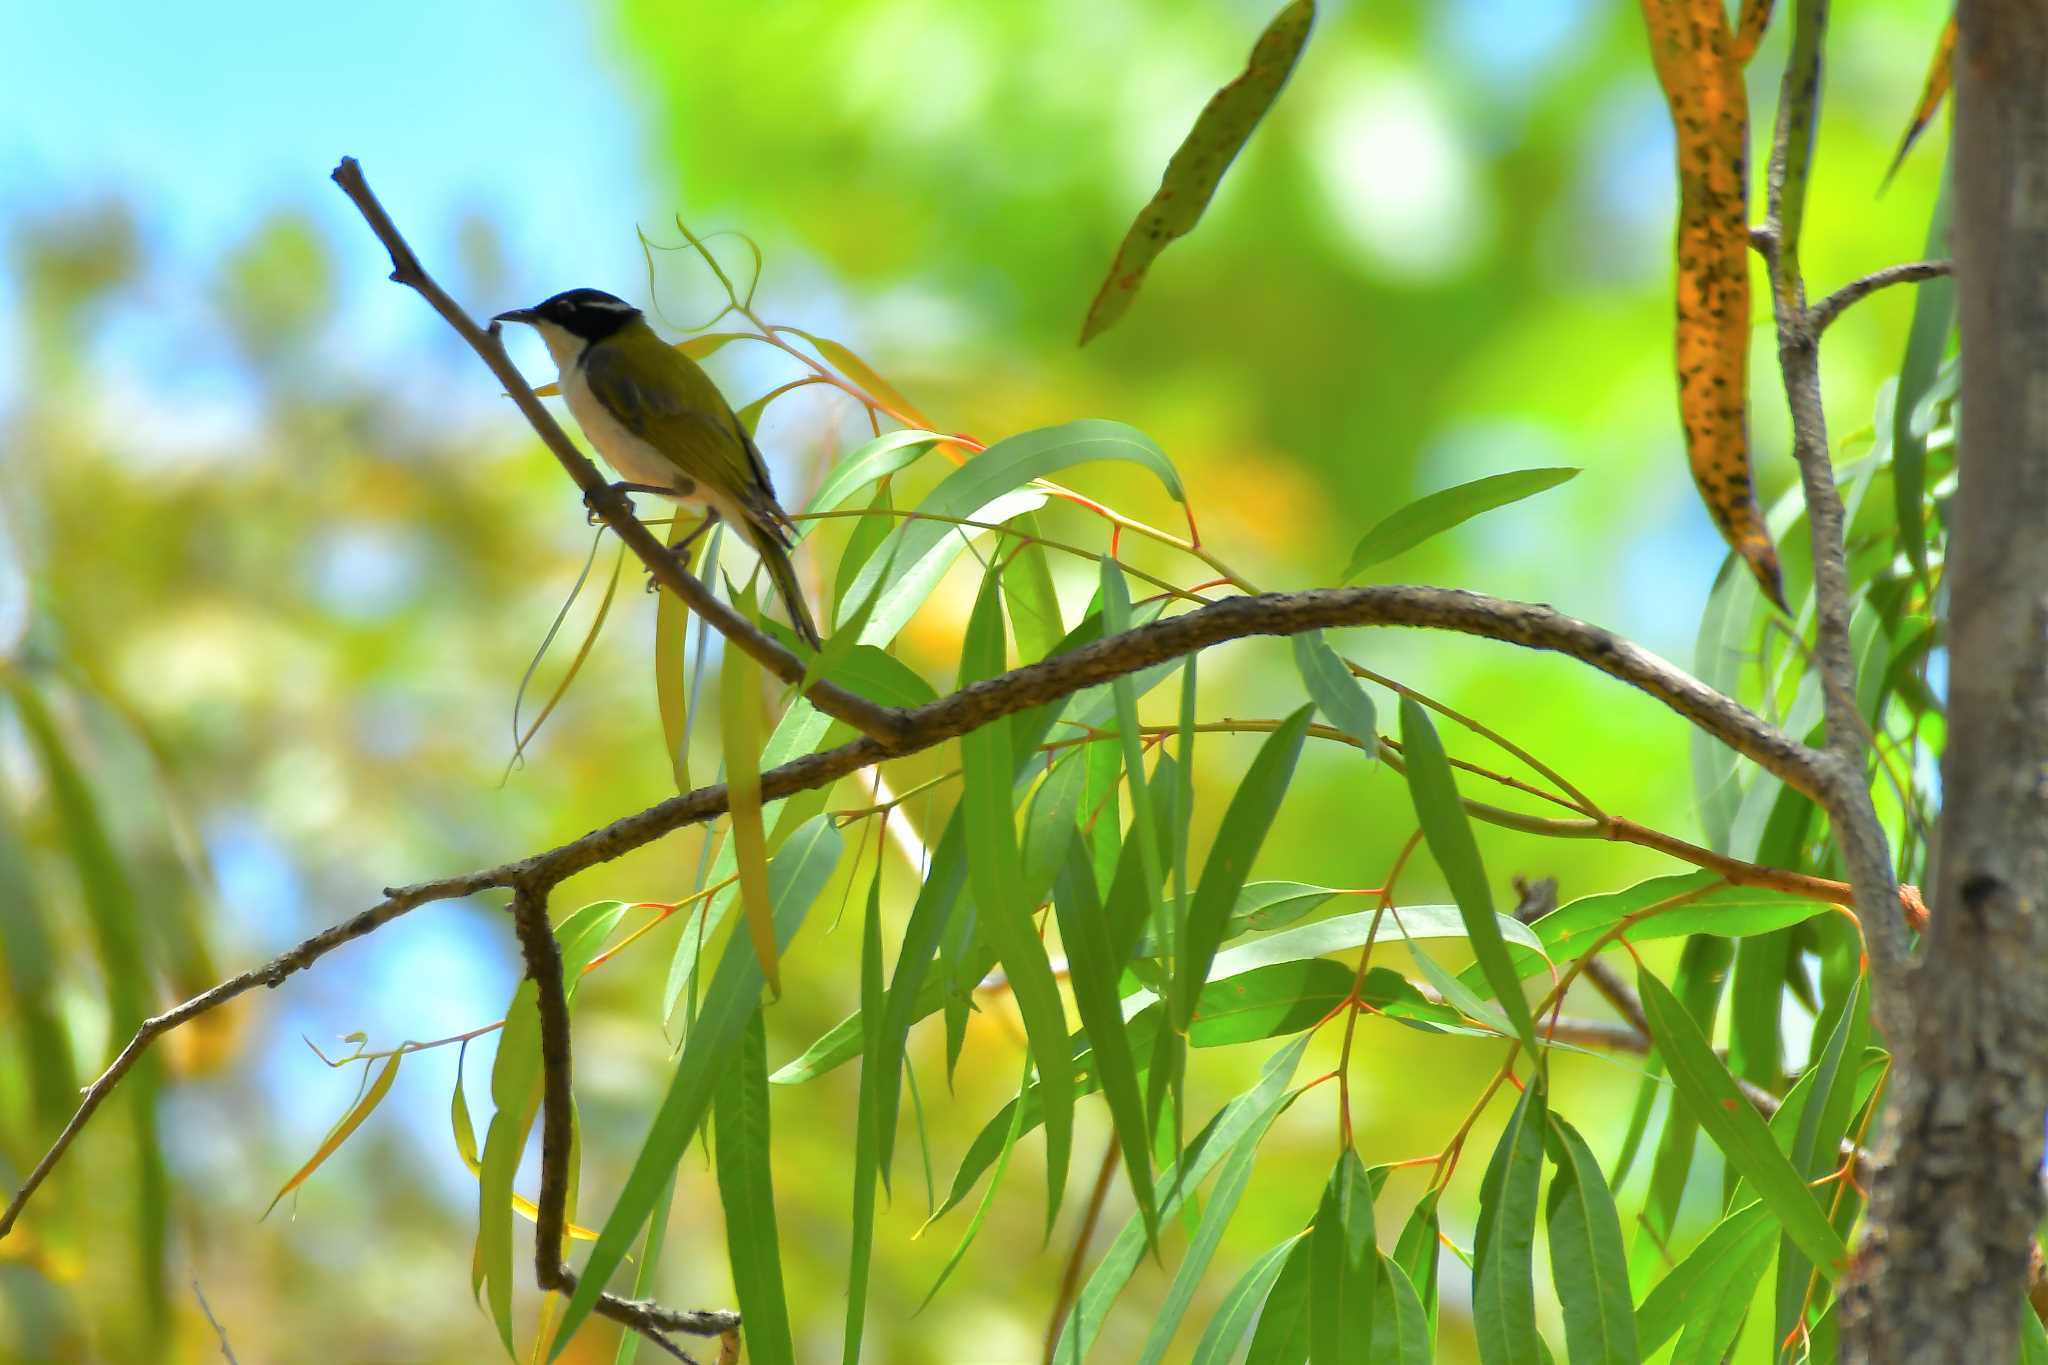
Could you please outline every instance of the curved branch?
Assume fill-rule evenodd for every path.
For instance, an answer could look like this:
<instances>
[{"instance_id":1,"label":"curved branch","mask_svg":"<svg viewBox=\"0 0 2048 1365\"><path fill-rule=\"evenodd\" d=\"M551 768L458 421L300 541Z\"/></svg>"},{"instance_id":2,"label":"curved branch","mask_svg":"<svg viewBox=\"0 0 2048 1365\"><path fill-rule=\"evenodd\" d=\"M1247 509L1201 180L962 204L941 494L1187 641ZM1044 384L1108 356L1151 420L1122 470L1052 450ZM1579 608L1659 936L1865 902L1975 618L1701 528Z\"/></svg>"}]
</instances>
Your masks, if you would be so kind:
<instances>
[{"instance_id":1,"label":"curved branch","mask_svg":"<svg viewBox=\"0 0 2048 1365\"><path fill-rule=\"evenodd\" d=\"M1882 288L1952 275L1954 270L1953 261L1934 260L1900 264L1878 270L1842 286L1807 309L1806 322L1813 336L1817 337L1849 307Z\"/></svg>"},{"instance_id":2,"label":"curved branch","mask_svg":"<svg viewBox=\"0 0 2048 1365\"><path fill-rule=\"evenodd\" d=\"M355 159L343 157L331 177L352 201L391 256L391 279L416 291L484 361L538 435L584 494L586 505L631 549L658 583L681 598L702 619L786 684L799 685L804 678L804 662L710 593L633 514L632 505L575 446L534 393L499 342L496 323L486 332L428 275L367 184ZM831 684L815 681L804 694L820 711L886 742L894 738L892 710Z\"/></svg>"},{"instance_id":3,"label":"curved branch","mask_svg":"<svg viewBox=\"0 0 2048 1365\"><path fill-rule=\"evenodd\" d=\"M1824 803L1831 786L1825 758L1724 695L1622 637L1539 604L1518 603L1458 590L1394 585L1236 597L996 676L923 706L906 710L880 707L896 737L889 746L868 735L762 773L762 798L768 801L820 786L889 758L930 748L1005 716L1064 698L1077 691L1231 639L1351 626L1395 626L1447 630L1569 655L1651 696L1790 785ZM0 1237L6 1236L27 1201L107 1094L157 1036L260 985L273 987L334 949L423 904L493 889L527 888L542 894L570 876L623 854L675 830L715 818L729 809L726 787L719 783L671 798L542 853L464 875L387 891L384 902L311 938L263 967L238 976L143 1024L106 1073L87 1090L78 1111L0 1217Z\"/></svg>"}]
</instances>

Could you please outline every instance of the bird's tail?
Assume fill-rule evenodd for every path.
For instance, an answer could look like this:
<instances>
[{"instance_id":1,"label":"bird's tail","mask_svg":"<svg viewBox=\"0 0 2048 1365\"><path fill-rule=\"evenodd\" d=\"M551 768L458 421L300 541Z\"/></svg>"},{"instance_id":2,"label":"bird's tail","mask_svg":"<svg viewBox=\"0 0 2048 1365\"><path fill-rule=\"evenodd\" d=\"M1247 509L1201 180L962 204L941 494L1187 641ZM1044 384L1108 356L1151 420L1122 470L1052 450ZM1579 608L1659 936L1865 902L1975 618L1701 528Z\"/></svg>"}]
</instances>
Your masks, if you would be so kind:
<instances>
[{"instance_id":1,"label":"bird's tail","mask_svg":"<svg viewBox=\"0 0 2048 1365\"><path fill-rule=\"evenodd\" d=\"M813 649L821 647L822 641L817 627L808 607L789 554L776 531L749 526L750 537L782 600L796 634Z\"/></svg>"}]
</instances>

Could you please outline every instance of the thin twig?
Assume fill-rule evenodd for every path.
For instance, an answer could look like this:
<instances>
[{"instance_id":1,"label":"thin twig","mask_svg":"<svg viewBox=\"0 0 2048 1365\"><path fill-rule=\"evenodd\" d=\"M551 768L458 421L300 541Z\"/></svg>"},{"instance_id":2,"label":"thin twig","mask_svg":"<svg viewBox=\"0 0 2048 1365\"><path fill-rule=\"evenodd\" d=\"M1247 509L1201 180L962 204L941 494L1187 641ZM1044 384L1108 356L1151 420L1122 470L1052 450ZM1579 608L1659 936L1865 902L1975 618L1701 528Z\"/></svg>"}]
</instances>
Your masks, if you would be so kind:
<instances>
[{"instance_id":1,"label":"thin twig","mask_svg":"<svg viewBox=\"0 0 2048 1365\"><path fill-rule=\"evenodd\" d=\"M934 747L997 719L1215 644L1254 635L1287 635L1325 627L1380 625L1448 630L1570 655L1648 694L1793 787L1820 800L1831 782L1825 757L1667 662L1612 633L1536 604L1515 603L1456 590L1406 586L1373 586L1236 597L990 678L922 707L889 711L898 737L888 747L869 735L792 761L762 774L762 798L770 801L824 785L886 759ZM89 1087L76 1114L0 1217L0 1237L7 1235L27 1201L105 1097L157 1036L260 985L272 987L332 950L423 904L522 885L545 888L679 829L717 818L728 810L726 787L717 783L666 800L543 853L464 875L387 891L381 903L312 937L263 967L231 979L143 1024L104 1075ZM1597 822L1586 821L1585 837L1608 837ZM1501 824L1519 827L1511 812L1502 812Z\"/></svg>"},{"instance_id":2,"label":"thin twig","mask_svg":"<svg viewBox=\"0 0 2048 1365\"><path fill-rule=\"evenodd\" d=\"M1101 1162L1081 1224L1076 1232L1073 1246L1064 1268L1056 1300L1048 1322L1043 1355L1044 1365L1054 1365L1060 1332L1079 1290L1080 1279L1089 1246L1100 1220L1120 1157L1120 1143L1112 1134Z\"/></svg>"},{"instance_id":3,"label":"thin twig","mask_svg":"<svg viewBox=\"0 0 2048 1365\"><path fill-rule=\"evenodd\" d=\"M1894 265L1871 273L1842 286L1807 309L1807 325L1816 338L1849 307L1878 290L1898 284L1918 282L1954 274L1953 261L1933 260Z\"/></svg>"},{"instance_id":4,"label":"thin twig","mask_svg":"<svg viewBox=\"0 0 2048 1365\"><path fill-rule=\"evenodd\" d=\"M207 1322L211 1325L217 1336L221 1354L229 1365L238 1365L225 1328L215 1316L196 1277L190 1283L195 1297Z\"/></svg>"},{"instance_id":5,"label":"thin twig","mask_svg":"<svg viewBox=\"0 0 2048 1365\"><path fill-rule=\"evenodd\" d=\"M629 497L614 488L572 442L536 396L499 341L496 324L486 332L428 275L365 181L357 161L344 157L331 177L355 205L391 256L393 281L413 289L455 330L486 364L547 447L583 493L586 505L627 544L661 586L676 594L700 617L783 682L794 686L804 680L804 662L710 593L634 515ZM804 694L823 713L845 721L886 744L893 736L891 710L827 682L817 681Z\"/></svg>"},{"instance_id":6,"label":"thin twig","mask_svg":"<svg viewBox=\"0 0 2048 1365\"><path fill-rule=\"evenodd\" d=\"M1873 1007L1887 1037L1900 1038L1911 957L1887 840L1864 779L1866 739L1858 704L1845 545L1845 513L1831 463L1818 368L1818 336L1798 269L1797 241L1787 241L1787 210L1796 224L1805 186L1787 171L1796 153L1804 158L1814 116L1825 6L1801 7L1799 23L1815 25L1814 32L1795 35L1795 46L1808 49L1807 60L1788 63L1782 81L1768 178L1767 235L1780 368L1790 411L1812 545L1816 631L1814 654L1822 686L1826 734L1825 779L1815 799L1826 810L1855 895L1874 981Z\"/></svg>"}]
</instances>

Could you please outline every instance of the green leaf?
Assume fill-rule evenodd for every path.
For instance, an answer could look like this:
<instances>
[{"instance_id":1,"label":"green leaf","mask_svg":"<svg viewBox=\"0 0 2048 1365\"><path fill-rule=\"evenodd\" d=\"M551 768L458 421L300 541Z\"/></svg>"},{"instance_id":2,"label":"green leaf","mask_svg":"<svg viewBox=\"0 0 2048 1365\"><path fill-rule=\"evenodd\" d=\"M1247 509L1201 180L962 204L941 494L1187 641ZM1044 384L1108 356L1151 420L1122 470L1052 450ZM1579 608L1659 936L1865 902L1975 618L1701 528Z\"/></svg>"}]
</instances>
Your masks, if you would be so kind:
<instances>
[{"instance_id":1,"label":"green leaf","mask_svg":"<svg viewBox=\"0 0 2048 1365\"><path fill-rule=\"evenodd\" d=\"M1642 1359L1637 1344L1626 1256L1617 1212L1596 1159L1578 1132L1559 1115L1549 1115L1551 1156L1557 1168L1549 1189L1547 1217L1553 1280L1564 1320L1568 1358L1575 1362L1611 1362L1615 1365L1636 1365Z\"/></svg>"},{"instance_id":2,"label":"green leaf","mask_svg":"<svg viewBox=\"0 0 2048 1365\"><path fill-rule=\"evenodd\" d=\"M18 1049L16 1066L26 1073L37 1132L61 1129L77 1105L76 1057L63 1014L55 930L60 924L39 894L31 874L28 850L7 804L0 801L0 966L4 966L8 1007Z\"/></svg>"},{"instance_id":3,"label":"green leaf","mask_svg":"<svg viewBox=\"0 0 2048 1365\"><path fill-rule=\"evenodd\" d=\"M1342 894L1338 889L1285 880L1246 882L1231 910L1225 933L1226 942L1248 932L1280 929L1319 908L1335 895Z\"/></svg>"},{"instance_id":4,"label":"green leaf","mask_svg":"<svg viewBox=\"0 0 2048 1365\"><path fill-rule=\"evenodd\" d=\"M1226 950L1218 954L1210 975L1212 980L1246 971L1256 966L1347 951L1363 945L1372 931L1375 911L1358 911L1278 932ZM1458 907L1445 905L1419 905L1400 908L1398 917L1391 913L1380 916L1376 942L1385 943L1439 939L1468 939L1468 926ZM1509 917L1495 915L1495 930L1507 941L1541 956L1543 944L1531 927Z\"/></svg>"},{"instance_id":5,"label":"green leaf","mask_svg":"<svg viewBox=\"0 0 2048 1365\"><path fill-rule=\"evenodd\" d=\"M613 1209L589 1255L576 1290L565 1307L548 1358L555 1359L572 1338L620 1264L706 1114L715 1091L756 1010L764 982L758 959L745 936L733 935L727 941L667 1091ZM794 833L770 866L770 896L776 909L777 950L791 939L829 878L842 850L842 839L826 817L816 817Z\"/></svg>"},{"instance_id":6,"label":"green leaf","mask_svg":"<svg viewBox=\"0 0 2048 1365\"><path fill-rule=\"evenodd\" d=\"M2020 1344L2022 1365L2048 1365L2048 1332L2030 1303L2023 1303L2020 1308Z\"/></svg>"},{"instance_id":7,"label":"green leaf","mask_svg":"<svg viewBox=\"0 0 2048 1365\"><path fill-rule=\"evenodd\" d=\"M1267 965L1206 984L1202 992L1186 1035L1194 1047L1217 1047L1288 1034L1312 1027L1349 996L1356 975L1353 968L1323 958Z\"/></svg>"},{"instance_id":8,"label":"green leaf","mask_svg":"<svg viewBox=\"0 0 2048 1365\"><path fill-rule=\"evenodd\" d=\"M1091 1044L1094 1076L1105 1096L1135 1199L1150 1240L1157 1240L1157 1217L1148 1150L1150 1132L1135 1061L1116 989L1122 966L1110 948L1108 928L1079 833L1069 821L1064 828L1067 853L1054 886L1054 904L1069 962L1069 980L1085 1034ZM1076 776L1085 775L1079 764L1068 764Z\"/></svg>"},{"instance_id":9,"label":"green leaf","mask_svg":"<svg viewBox=\"0 0 2048 1365\"><path fill-rule=\"evenodd\" d=\"M1406 696L1401 701L1403 748L1408 767L1407 779L1412 801L1428 844L1458 904L1478 964L1533 1061L1540 1058L1529 1007L1520 987L1520 975L1511 964L1493 904L1491 890L1446 755L1424 708Z\"/></svg>"},{"instance_id":10,"label":"green leaf","mask_svg":"<svg viewBox=\"0 0 2048 1365\"><path fill-rule=\"evenodd\" d=\"M1257 1084L1225 1105L1193 1140L1177 1164L1163 1172L1158 1185L1164 1192L1158 1211L1161 1220L1171 1218L1220 1161L1241 1146L1254 1149L1274 1120L1300 1092L1286 1087L1308 1042L1305 1034L1280 1049L1267 1062ZM1078 1365L1087 1358L1107 1313L1139 1264L1146 1245L1145 1229L1140 1219L1127 1220L1078 1296L1059 1337L1052 1358L1061 1365Z\"/></svg>"},{"instance_id":11,"label":"green leaf","mask_svg":"<svg viewBox=\"0 0 2048 1365\"><path fill-rule=\"evenodd\" d=\"M883 433L851 452L830 471L804 509L806 514L816 514L837 510L863 485L889 477L917 460L946 438L932 432L907 429ZM845 601L849 595L842 591L841 598Z\"/></svg>"},{"instance_id":12,"label":"green leaf","mask_svg":"<svg viewBox=\"0 0 2048 1365\"><path fill-rule=\"evenodd\" d=\"M996 1160L996 1172L955 1248L916 1311L920 1312L932 1301L971 1248L985 1222L1005 1170L1023 1129L1023 1107L1013 1105L1011 1121L1004 1135ZM1027 1064L1023 1084L1029 1084L1029 1069Z\"/></svg>"},{"instance_id":13,"label":"green leaf","mask_svg":"<svg viewBox=\"0 0 2048 1365\"><path fill-rule=\"evenodd\" d=\"M1955 321L1957 296L1954 276L1941 276L1920 282L1892 406L1892 474L1899 539L1913 570L1925 582L1927 574L1925 510L1927 434L1913 422L1914 413L1934 382ZM1926 237L1926 255L1931 259L1948 255L1953 165L1945 166Z\"/></svg>"},{"instance_id":14,"label":"green leaf","mask_svg":"<svg viewBox=\"0 0 2048 1365\"><path fill-rule=\"evenodd\" d=\"M1306 1365L1308 1352L1311 1235L1299 1236L1268 1294L1243 1365Z\"/></svg>"},{"instance_id":15,"label":"green leaf","mask_svg":"<svg viewBox=\"0 0 2048 1365\"><path fill-rule=\"evenodd\" d=\"M1188 916L1180 967L1175 977L1175 1024L1183 1032L1191 1021L1200 985L1207 979L1230 914L1291 781L1314 709L1305 705L1289 715L1267 739L1237 785L1210 850Z\"/></svg>"},{"instance_id":16,"label":"green leaf","mask_svg":"<svg viewBox=\"0 0 2048 1365\"><path fill-rule=\"evenodd\" d=\"M1058 987L1032 917L1035 907L1023 900L1023 874L1011 804L1013 771L1010 717L997 718L962 737L963 795L970 883L976 903L1005 968L1048 1099L1045 1127L1048 1195L1047 1222L1048 1236L1064 1191L1072 1138L1071 1084L1064 1012ZM1003 671L1004 638L998 577L987 574L967 628L960 673L962 686Z\"/></svg>"},{"instance_id":17,"label":"green leaf","mask_svg":"<svg viewBox=\"0 0 2048 1365\"><path fill-rule=\"evenodd\" d=\"M1509 954L1522 978L1550 971L1553 962L1573 957L1625 919L1666 901L1678 902L1633 924L1620 937L1636 945L1706 932L1726 939L1741 939L1774 932L1836 911L1835 907L1774 889L1728 886L1719 875L1705 870L1652 878L1618 891L1593 894L1573 900L1531 924L1537 952L1523 951L1532 945L1510 936ZM1461 980L1475 989L1486 989L1489 981L1476 963L1461 973Z\"/></svg>"},{"instance_id":18,"label":"green leaf","mask_svg":"<svg viewBox=\"0 0 2048 1365\"><path fill-rule=\"evenodd\" d=\"M1004 597L1019 653L1026 662L1049 657L1065 635L1046 548L1041 544L1026 541L1009 558L1003 572ZM1040 534L1036 514L1026 513L1014 519L1017 529L1027 537Z\"/></svg>"},{"instance_id":19,"label":"green leaf","mask_svg":"<svg viewBox=\"0 0 2048 1365\"><path fill-rule=\"evenodd\" d=\"M824 675L831 681L869 700L886 705L909 708L924 705L936 699L936 694L928 682L896 657L873 645L856 644Z\"/></svg>"},{"instance_id":20,"label":"green leaf","mask_svg":"<svg viewBox=\"0 0 2048 1365\"><path fill-rule=\"evenodd\" d=\"M1379 750L1375 708L1370 697L1339 656L1324 642L1321 631L1309 631L1290 637L1295 664L1309 696L1330 725L1358 741L1368 761L1375 761Z\"/></svg>"},{"instance_id":21,"label":"green leaf","mask_svg":"<svg viewBox=\"0 0 2048 1365\"><path fill-rule=\"evenodd\" d=\"M861 638L868 643L885 643L895 635L975 533L936 518L1001 521L1038 508L1046 495L1025 488L1035 479L1048 478L1074 465L1104 460L1135 463L1156 475L1176 502L1185 502L1184 488L1168 459L1148 437L1124 424L1098 420L1085 420L1023 433L1001 440L948 474L916 507L924 518L905 520L849 587L847 598L861 602L889 575L884 594Z\"/></svg>"},{"instance_id":22,"label":"green leaf","mask_svg":"<svg viewBox=\"0 0 2048 1365\"><path fill-rule=\"evenodd\" d=\"M1389 1257L1381 1253L1377 1258L1379 1270L1374 1296L1372 1348L1370 1358L1375 1365L1429 1365L1434 1358L1433 1343L1429 1320L1418 1292L1404 1271Z\"/></svg>"},{"instance_id":23,"label":"green leaf","mask_svg":"<svg viewBox=\"0 0 2048 1365\"><path fill-rule=\"evenodd\" d=\"M1364 1167L1354 1148L1344 1148L1326 1184L1310 1236L1308 1320L1309 1356L1312 1365L1360 1365L1370 1359L1379 1258L1375 1244L1371 1192Z\"/></svg>"},{"instance_id":24,"label":"green leaf","mask_svg":"<svg viewBox=\"0 0 2048 1365\"><path fill-rule=\"evenodd\" d=\"M479 1203L476 1262L482 1273L486 1304L508 1354L516 1355L511 1324L513 1180L539 1105L541 1068L536 984L522 978L505 1013L491 1075L490 1092L495 1111L486 1131L479 1175Z\"/></svg>"},{"instance_id":25,"label":"green leaf","mask_svg":"<svg viewBox=\"0 0 2048 1365\"><path fill-rule=\"evenodd\" d=\"M1151 784L1145 780L1143 743L1136 709L1137 693L1134 681L1127 674L1112 681L1111 687L1136 835L1133 841L1139 858L1133 872L1143 877L1137 886L1153 936L1155 954L1169 958L1174 952L1171 917L1165 913L1157 892L1165 876L1160 834L1155 822ZM1130 622L1129 599L1121 568L1113 558L1105 556L1099 564L1099 588L1104 634L1108 636L1127 630ZM1113 912L1124 909L1113 885L1110 900ZM1120 865L1117 883L1124 884L1123 870Z\"/></svg>"},{"instance_id":26,"label":"green leaf","mask_svg":"<svg viewBox=\"0 0 2048 1365\"><path fill-rule=\"evenodd\" d=\"M1840 1146L1857 1106L1857 1065L1868 1040L1868 1021L1860 977L1855 981L1815 1064L1801 1080L1810 1084L1812 1097L1803 1105L1789 1155L1794 1169L1814 1179L1833 1171L1839 1159ZM1811 1267L1788 1237L1781 1242L1778 1259L1776 1315L1777 1339L1784 1340L1801 1325L1811 1283Z\"/></svg>"},{"instance_id":27,"label":"green leaf","mask_svg":"<svg viewBox=\"0 0 2048 1365\"><path fill-rule=\"evenodd\" d=\"M1342 577L1347 582L1368 568L1392 558L1481 513L1540 493L1567 481L1581 471L1575 467L1529 469L1484 477L1424 496L1385 517L1360 540Z\"/></svg>"},{"instance_id":28,"label":"green leaf","mask_svg":"<svg viewBox=\"0 0 2048 1365\"><path fill-rule=\"evenodd\" d=\"M1393 1258L1417 1291L1424 1308L1429 1338L1435 1341L1438 1312L1438 1278L1439 1222L1436 1211L1441 1189L1430 1189L1417 1203L1398 1238Z\"/></svg>"},{"instance_id":29,"label":"green leaf","mask_svg":"<svg viewBox=\"0 0 2048 1365\"><path fill-rule=\"evenodd\" d=\"M1230 1365L1285 1266L1304 1243L1304 1234L1296 1234L1261 1255L1224 1296L1198 1343L1190 1365Z\"/></svg>"},{"instance_id":30,"label":"green leaf","mask_svg":"<svg viewBox=\"0 0 2048 1365\"><path fill-rule=\"evenodd\" d=\"M795 1358L783 1281L770 1166L771 1139L763 1015L757 1004L744 1028L740 1044L718 1088L714 1109L718 1188L725 1219L729 1259L750 1358L757 1365L793 1365Z\"/></svg>"},{"instance_id":31,"label":"green leaf","mask_svg":"<svg viewBox=\"0 0 2048 1365\"><path fill-rule=\"evenodd\" d=\"M840 555L833 582L833 609L831 620L836 623L835 633L843 629L862 604L849 597L847 592L863 567L869 562L898 522L888 484L879 485L869 502L866 515L856 519Z\"/></svg>"},{"instance_id":32,"label":"green leaf","mask_svg":"<svg viewBox=\"0 0 2048 1365\"><path fill-rule=\"evenodd\" d=\"M1830 1281L1848 1261L1848 1251L1804 1181L1774 1141L1763 1120L1750 1105L1693 1020L1662 982L1646 969L1637 975L1645 1013L1679 1096L1698 1123L1782 1223L1786 1234Z\"/></svg>"},{"instance_id":33,"label":"green leaf","mask_svg":"<svg viewBox=\"0 0 2048 1365\"><path fill-rule=\"evenodd\" d=\"M1229 1224L1253 1172L1257 1141L1241 1141L1227 1154L1186 1251L1153 1321L1140 1357L1140 1365L1158 1365L1172 1341L1192 1299L1201 1284L1220 1238Z\"/></svg>"},{"instance_id":34,"label":"green leaf","mask_svg":"<svg viewBox=\"0 0 2048 1365\"><path fill-rule=\"evenodd\" d=\"M869 888L863 922L860 1011L863 1064L858 1100L851 1239L843 1355L844 1365L858 1365L864 1328L873 1243L876 1191L879 1157L877 1135L880 1087L876 1071L881 1051L883 991L880 910L881 870L879 862Z\"/></svg>"},{"instance_id":35,"label":"green leaf","mask_svg":"<svg viewBox=\"0 0 2048 1365\"><path fill-rule=\"evenodd\" d=\"M1751 1293L1739 1284L1743 1270L1759 1251L1767 1256L1777 1234L1777 1222L1761 1202L1750 1202L1728 1215L1645 1296L1635 1316L1638 1344L1645 1356L1655 1352L1687 1323L1704 1322L1730 1309L1738 1316L1747 1309Z\"/></svg>"},{"instance_id":36,"label":"green leaf","mask_svg":"<svg viewBox=\"0 0 2048 1365\"><path fill-rule=\"evenodd\" d=\"M1167 166L1159 189L1128 230L1089 310L1080 337L1081 346L1114 324L1128 309L1149 267L1169 242L1189 232L1201 218L1223 175L1283 87L1305 44L1314 15L1314 0L1294 0L1277 13L1255 44L1244 71L1213 95Z\"/></svg>"},{"instance_id":37,"label":"green leaf","mask_svg":"<svg viewBox=\"0 0 2048 1365\"><path fill-rule=\"evenodd\" d=\"M1501 1136L1482 1183L1474 1247L1473 1321L1484 1365L1537 1365L1543 1352L1536 1325L1533 1285L1533 1246L1543 1154L1546 1111L1541 1082L1532 1080L1526 1087Z\"/></svg>"}]
</instances>

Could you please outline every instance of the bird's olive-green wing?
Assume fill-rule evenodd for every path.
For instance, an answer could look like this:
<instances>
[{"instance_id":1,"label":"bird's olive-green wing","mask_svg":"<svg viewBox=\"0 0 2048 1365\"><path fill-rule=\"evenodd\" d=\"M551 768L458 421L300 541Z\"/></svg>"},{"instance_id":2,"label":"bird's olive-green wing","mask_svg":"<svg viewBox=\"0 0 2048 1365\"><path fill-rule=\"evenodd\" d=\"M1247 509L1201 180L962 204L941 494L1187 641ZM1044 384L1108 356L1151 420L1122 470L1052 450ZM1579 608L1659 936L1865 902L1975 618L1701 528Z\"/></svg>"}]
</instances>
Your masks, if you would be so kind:
<instances>
[{"instance_id":1,"label":"bird's olive-green wing","mask_svg":"<svg viewBox=\"0 0 2048 1365\"><path fill-rule=\"evenodd\" d=\"M718 389L698 365L663 342L653 346L597 345L584 355L583 370L592 395L627 429L655 448L689 478L720 491L756 513L765 526L780 529L789 520L777 503L765 462Z\"/></svg>"}]
</instances>

